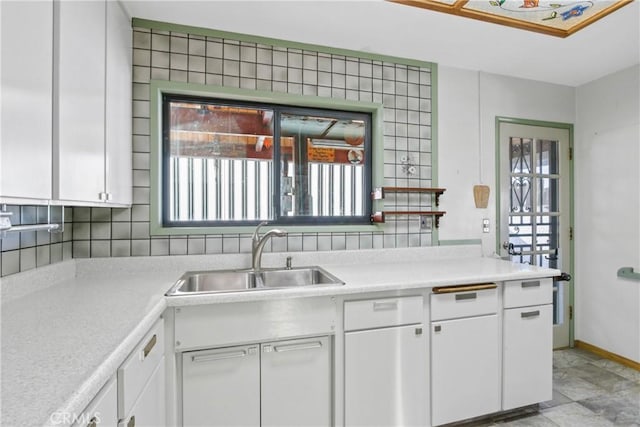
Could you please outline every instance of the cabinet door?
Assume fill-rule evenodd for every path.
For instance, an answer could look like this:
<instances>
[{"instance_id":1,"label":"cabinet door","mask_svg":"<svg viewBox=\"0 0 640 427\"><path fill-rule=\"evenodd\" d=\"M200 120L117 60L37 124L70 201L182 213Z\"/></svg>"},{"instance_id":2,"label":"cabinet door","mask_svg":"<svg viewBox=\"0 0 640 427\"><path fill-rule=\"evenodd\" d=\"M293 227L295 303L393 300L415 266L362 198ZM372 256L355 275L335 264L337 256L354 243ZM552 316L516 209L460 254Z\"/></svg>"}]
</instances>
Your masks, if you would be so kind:
<instances>
[{"instance_id":1,"label":"cabinet door","mask_svg":"<svg viewBox=\"0 0 640 427\"><path fill-rule=\"evenodd\" d=\"M328 337L315 338L277 342L261 345L262 362L261 367L261 398L262 426L332 426L331 360L330 341Z\"/></svg>"},{"instance_id":2,"label":"cabinet door","mask_svg":"<svg viewBox=\"0 0 640 427\"><path fill-rule=\"evenodd\" d=\"M115 377L110 380L107 383L93 400L81 414L73 425L73 427L116 427L118 423L117 408L117 394L116 379Z\"/></svg>"},{"instance_id":3,"label":"cabinet door","mask_svg":"<svg viewBox=\"0 0 640 427\"><path fill-rule=\"evenodd\" d=\"M498 319L496 315L485 316L436 322L432 322L431 329L432 425L439 425L499 411L501 406L500 393L500 351Z\"/></svg>"},{"instance_id":4,"label":"cabinet door","mask_svg":"<svg viewBox=\"0 0 640 427\"><path fill-rule=\"evenodd\" d=\"M55 43L54 70L54 196L58 200L96 203L100 201L100 194L104 192L104 161L105 77L105 1L55 1L54 6L55 26L54 39Z\"/></svg>"},{"instance_id":5,"label":"cabinet door","mask_svg":"<svg viewBox=\"0 0 640 427\"><path fill-rule=\"evenodd\" d=\"M184 427L203 426L211 427L218 426L260 426L260 359L257 345L254 346L232 347L183 353L182 364L182 418Z\"/></svg>"},{"instance_id":6,"label":"cabinet door","mask_svg":"<svg viewBox=\"0 0 640 427\"><path fill-rule=\"evenodd\" d=\"M422 325L407 326L345 333L345 426L419 426L426 425L425 392L427 381L425 352L426 348Z\"/></svg>"},{"instance_id":7,"label":"cabinet door","mask_svg":"<svg viewBox=\"0 0 640 427\"><path fill-rule=\"evenodd\" d=\"M165 415L165 405L166 401L165 390L165 373L164 356L156 368L146 385L140 394L136 402L128 415L119 423L119 427L161 427L166 426Z\"/></svg>"},{"instance_id":8,"label":"cabinet door","mask_svg":"<svg viewBox=\"0 0 640 427\"><path fill-rule=\"evenodd\" d=\"M4 202L13 202L7 198L22 199L29 199L29 202L42 203L51 198L52 156L52 77L53 45L51 41L53 34L53 1L30 2L26 1L1 1L0 6L1 23L0 34L2 56L0 78L0 199ZM29 25L24 24L26 17Z\"/></svg>"},{"instance_id":9,"label":"cabinet door","mask_svg":"<svg viewBox=\"0 0 640 427\"><path fill-rule=\"evenodd\" d=\"M509 309L504 311L504 317L503 340L504 344L503 355L503 402L502 409L506 410L550 400L552 396L552 364L553 330L552 305Z\"/></svg>"},{"instance_id":10,"label":"cabinet door","mask_svg":"<svg viewBox=\"0 0 640 427\"><path fill-rule=\"evenodd\" d=\"M120 2L107 1L106 71L105 130L105 175L106 179L105 188L108 204L130 205L132 200L132 93L132 49L131 45L132 35L131 22Z\"/></svg>"}]
</instances>

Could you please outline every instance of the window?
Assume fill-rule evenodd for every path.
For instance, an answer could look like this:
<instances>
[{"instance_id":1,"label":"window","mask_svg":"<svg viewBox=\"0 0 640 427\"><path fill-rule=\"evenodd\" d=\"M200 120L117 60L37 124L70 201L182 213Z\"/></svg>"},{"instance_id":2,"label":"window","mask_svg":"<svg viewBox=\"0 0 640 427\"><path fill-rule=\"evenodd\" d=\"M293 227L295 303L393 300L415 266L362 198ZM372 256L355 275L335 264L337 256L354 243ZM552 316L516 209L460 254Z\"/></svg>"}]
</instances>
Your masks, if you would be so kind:
<instances>
[{"instance_id":1,"label":"window","mask_svg":"<svg viewBox=\"0 0 640 427\"><path fill-rule=\"evenodd\" d=\"M164 227L250 225L265 220L282 224L369 224L371 212L370 196L372 175L371 146L371 115L367 113L264 104L168 94L163 94L162 222Z\"/></svg>"}]
</instances>

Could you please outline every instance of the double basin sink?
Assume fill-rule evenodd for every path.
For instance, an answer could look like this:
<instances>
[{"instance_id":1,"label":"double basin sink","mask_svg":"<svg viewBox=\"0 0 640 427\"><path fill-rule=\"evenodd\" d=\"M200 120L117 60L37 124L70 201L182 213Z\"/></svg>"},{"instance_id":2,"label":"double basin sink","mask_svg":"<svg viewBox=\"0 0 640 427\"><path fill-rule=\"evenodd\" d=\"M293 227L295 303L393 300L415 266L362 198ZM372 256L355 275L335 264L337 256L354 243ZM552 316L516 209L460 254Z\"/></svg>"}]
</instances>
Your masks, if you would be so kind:
<instances>
[{"instance_id":1,"label":"double basin sink","mask_svg":"<svg viewBox=\"0 0 640 427\"><path fill-rule=\"evenodd\" d=\"M326 285L345 285L342 281L318 266L284 269L238 270L221 270L186 272L165 295L170 296L177 296L199 294L246 291L280 289L289 289L295 287L300 287Z\"/></svg>"}]
</instances>

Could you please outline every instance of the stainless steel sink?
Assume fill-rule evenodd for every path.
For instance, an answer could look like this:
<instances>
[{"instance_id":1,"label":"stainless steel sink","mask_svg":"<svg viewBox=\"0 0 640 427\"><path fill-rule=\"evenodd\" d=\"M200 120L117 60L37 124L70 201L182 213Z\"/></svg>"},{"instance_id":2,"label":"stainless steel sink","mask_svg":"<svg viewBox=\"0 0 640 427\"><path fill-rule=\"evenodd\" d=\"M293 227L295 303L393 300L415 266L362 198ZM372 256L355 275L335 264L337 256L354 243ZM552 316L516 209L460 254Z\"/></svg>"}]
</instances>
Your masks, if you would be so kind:
<instances>
[{"instance_id":1,"label":"stainless steel sink","mask_svg":"<svg viewBox=\"0 0 640 427\"><path fill-rule=\"evenodd\" d=\"M165 295L169 296L188 295L196 294L230 292L276 289L298 287L326 285L344 285L343 282L320 267L312 266L287 269L237 270L219 270L188 272L183 275Z\"/></svg>"}]
</instances>

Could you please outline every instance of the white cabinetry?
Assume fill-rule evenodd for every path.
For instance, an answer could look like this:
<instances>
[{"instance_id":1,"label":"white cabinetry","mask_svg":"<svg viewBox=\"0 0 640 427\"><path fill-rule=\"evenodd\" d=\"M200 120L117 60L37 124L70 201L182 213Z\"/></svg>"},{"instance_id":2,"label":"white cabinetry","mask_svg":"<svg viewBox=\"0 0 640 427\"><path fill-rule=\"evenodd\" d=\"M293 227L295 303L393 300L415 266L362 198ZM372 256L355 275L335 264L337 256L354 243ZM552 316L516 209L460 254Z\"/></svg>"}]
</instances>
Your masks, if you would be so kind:
<instances>
[{"instance_id":1,"label":"white cabinetry","mask_svg":"<svg viewBox=\"0 0 640 427\"><path fill-rule=\"evenodd\" d=\"M345 377L345 426L363 426L426 425L425 392L427 383L426 366L426 345L422 327L424 309L422 296L405 297L345 302L345 359L344 363Z\"/></svg>"},{"instance_id":2,"label":"white cabinetry","mask_svg":"<svg viewBox=\"0 0 640 427\"><path fill-rule=\"evenodd\" d=\"M76 2L56 1L54 7L55 27L54 36L54 67L53 198L64 203L75 204L100 205L107 201L113 204L129 204L131 200L131 154L130 109L130 38L131 31L129 21L118 2L93 1L89 2ZM123 179L123 185L111 183L110 179ZM111 194L112 189L125 193L121 194ZM113 169L117 163L123 170Z\"/></svg>"},{"instance_id":3,"label":"white cabinetry","mask_svg":"<svg viewBox=\"0 0 640 427\"><path fill-rule=\"evenodd\" d=\"M182 416L184 426L252 426L260 425L260 357L258 345L251 345L183 353L182 358Z\"/></svg>"},{"instance_id":4,"label":"white cabinetry","mask_svg":"<svg viewBox=\"0 0 640 427\"><path fill-rule=\"evenodd\" d=\"M439 425L500 411L500 346L499 337L500 327L497 315L498 302L496 289L464 291L465 287L461 286L458 291L431 295L431 366L432 425Z\"/></svg>"},{"instance_id":5,"label":"white cabinetry","mask_svg":"<svg viewBox=\"0 0 640 427\"><path fill-rule=\"evenodd\" d=\"M107 383L77 419L73 426L74 427L117 427L118 422L117 409L117 394L116 379L114 375Z\"/></svg>"},{"instance_id":6,"label":"white cabinetry","mask_svg":"<svg viewBox=\"0 0 640 427\"><path fill-rule=\"evenodd\" d=\"M118 384L118 417L120 421L119 426L124 427L132 426L159 427L165 425L165 406L166 402L165 391L164 342L164 323L161 318L151 329L120 367L117 372Z\"/></svg>"},{"instance_id":7,"label":"white cabinetry","mask_svg":"<svg viewBox=\"0 0 640 427\"><path fill-rule=\"evenodd\" d=\"M182 354L182 419L184 427L197 426L319 426L331 424L331 346L329 337L316 337L251 345L187 352Z\"/></svg>"},{"instance_id":8,"label":"white cabinetry","mask_svg":"<svg viewBox=\"0 0 640 427\"><path fill-rule=\"evenodd\" d=\"M132 201L132 30L130 20L119 1L107 1L106 35L106 80L105 121L105 191L109 204L130 205Z\"/></svg>"},{"instance_id":9,"label":"white cabinetry","mask_svg":"<svg viewBox=\"0 0 640 427\"><path fill-rule=\"evenodd\" d=\"M549 400L552 398L552 350L553 344L552 279L537 279L524 281L506 282L504 290L503 345L503 394L502 409L507 410Z\"/></svg>"},{"instance_id":10,"label":"white cabinetry","mask_svg":"<svg viewBox=\"0 0 640 427\"><path fill-rule=\"evenodd\" d=\"M261 345L261 425L274 427L283 426L330 426L332 422L332 372L331 365L332 355L330 338L326 336L317 338L281 341Z\"/></svg>"},{"instance_id":11,"label":"white cabinetry","mask_svg":"<svg viewBox=\"0 0 640 427\"><path fill-rule=\"evenodd\" d=\"M0 203L33 203L42 204L51 198L52 174L52 80L51 75L53 56L53 0L33 2L25 1L0 1L0 34L2 56L0 78Z\"/></svg>"}]
</instances>

